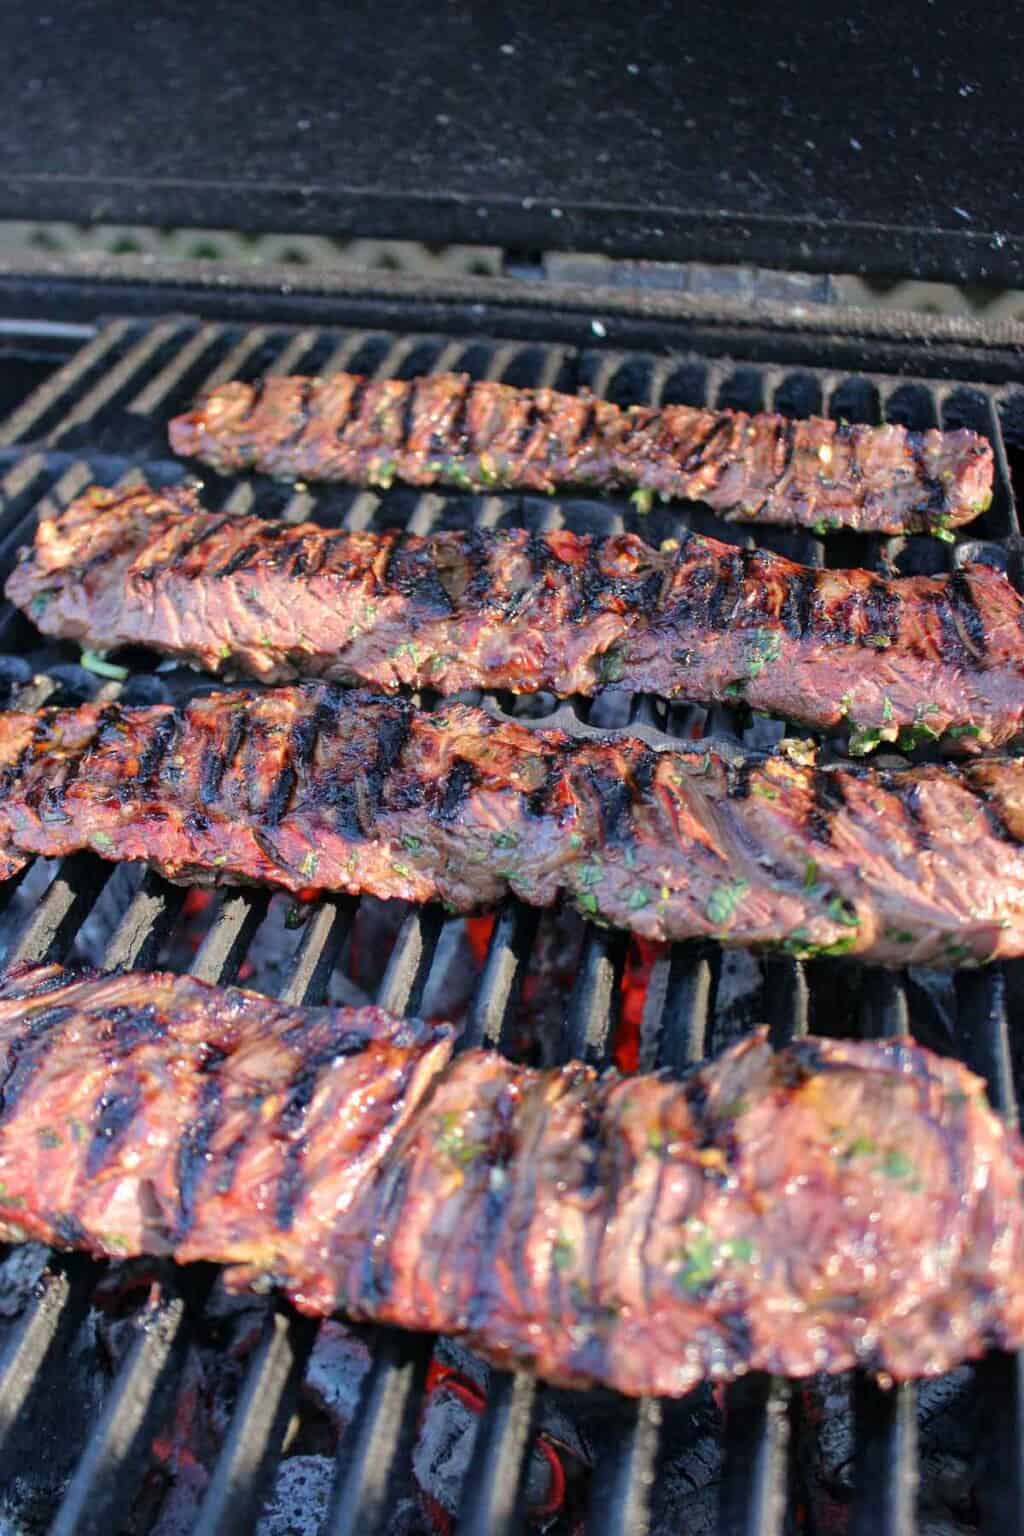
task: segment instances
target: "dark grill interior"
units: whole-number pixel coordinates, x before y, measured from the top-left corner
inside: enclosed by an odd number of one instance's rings
[[[43,504],[65,503],[93,478],[112,485],[139,469],[158,485],[182,476],[166,447],[165,421],[207,382],[265,372],[351,370],[399,376],[456,368],[518,384],[585,385],[616,401],[684,401],[929,425],[968,425],[993,439],[998,486],[991,508],[954,547],[928,539],[869,540],[768,531],[764,543],[806,563],[889,565],[906,574],[980,558],[1021,577],[1019,526],[1003,434],[1022,418],[1020,395],[987,385],[683,357],[581,350],[557,340],[525,343],[368,331],[281,330],[169,320],[153,324],[110,322],[0,426],[0,571],[4,577]],[[986,1078],[993,1101],[1007,1118],[1016,1119],[1015,1068],[1007,1016],[1020,982],[1015,965],[959,974],[945,999],[956,1021],[944,1036],[921,1001],[929,996],[926,979],[830,962],[771,958],[760,962],[759,1003],[779,1043],[809,1029],[882,1035],[917,1029],[925,1043],[959,1053]],[[121,1528],[151,1460],[152,1446],[178,1391],[190,1341],[202,1333],[212,1274],[165,1269],[80,1455],[52,1530],[109,1532]],[[755,543],[755,529],[728,529],[699,507],[671,507],[640,518],[625,500],[362,491],[222,480],[210,475],[205,497],[213,507],[347,527],[403,526],[417,532],[478,521],[608,532],[627,526],[657,542],[683,522],[737,543]],[[739,1533],[821,1530],[806,1485],[806,1405],[798,1386],[752,1375],[726,1391],[718,1530]],[[248,1360],[234,1412],[193,1529],[207,1534],[253,1530],[299,1393],[317,1326],[268,1302],[262,1338]],[[409,1471],[434,1341],[376,1329],[359,1410],[339,1448],[329,1532],[384,1531]],[[101,1270],[78,1256],[53,1258],[35,1297],[8,1331],[0,1357],[0,1459],[7,1482],[26,1453],[17,1420],[59,1415],[62,1361],[93,1294]],[[856,1442],[848,1529],[856,1533],[903,1533],[917,1529],[918,1419],[914,1386],[889,1390],[863,1377],[853,1393]],[[493,1372],[461,1494],[458,1530],[483,1535],[520,1529],[529,1453],[546,1390],[529,1379]],[[613,1429],[589,1481],[587,1532],[649,1531],[681,1419],[676,1405],[609,1400],[604,1416]],[[966,1399],[983,1453],[974,1481],[980,1530],[1024,1530],[1024,1400],[1019,1359],[998,1356],[976,1368]],[[0,610],[0,684],[21,708],[119,688],[129,700],[198,685],[192,674],[155,672],[156,658],[139,653],[124,685],[82,671],[73,648],[47,645],[9,605]],[[720,954],[711,946],[677,945],[666,960],[668,980],[660,1019],[645,1021],[644,1060],[678,1071],[718,1048]],[[65,958],[113,872],[91,854],[64,860],[36,904],[19,912],[12,882],[0,889],[9,961]],[[559,1051],[602,1066],[614,1059],[626,936],[590,926],[564,1017]],[[782,727],[741,714],[621,697],[616,703],[564,703],[557,718],[571,729],[629,726],[655,740],[709,733],[762,746],[782,735]],[[498,916],[466,1018],[471,1039],[503,1048],[537,929],[537,915],[512,902]],[[125,895],[102,961],[108,967],[152,965],[181,917],[186,893],[147,873]],[[353,927],[355,900],[327,898],[311,909],[280,992],[291,1002],[321,1001]],[[392,1012],[417,1011],[448,920],[438,908],[407,912],[375,995]],[[229,890],[221,900],[190,968],[209,981],[237,978],[268,907],[267,893]],[[495,701],[524,719],[553,714],[553,700]],[[906,372],[923,371],[919,356],[908,350]]]

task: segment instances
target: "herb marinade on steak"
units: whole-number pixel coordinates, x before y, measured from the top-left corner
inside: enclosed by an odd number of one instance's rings
[[[454,1056],[452,1030],[389,1019],[376,1009],[300,1008],[166,974],[81,979],[45,966],[0,984],[0,1233],[120,1257],[148,1252],[227,1265],[231,1286],[279,1285],[300,1309],[461,1336],[500,1366],[525,1366],[556,1382],[670,1396],[753,1368],[795,1377],[862,1364],[899,1378],[941,1373],[993,1344],[1017,1349],[1024,1341],[1024,1148],[988,1108],[981,1082],[962,1066],[901,1041],[802,1041],[775,1055],[759,1032],[682,1084],[662,1077],[600,1077],[580,1063],[538,1072],[480,1050]]]
[[[946,736],[951,747],[972,751],[1004,744],[1020,732],[1024,716],[1024,605],[1003,573],[983,564],[945,575],[886,580],[865,570],[814,570],[765,551],[740,549],[683,531],[675,547],[658,551],[629,533],[600,539],[568,532],[444,532],[426,538],[402,533],[344,532],[206,512],[190,489],[109,491],[94,487],[53,520],[44,520],[7,583],[7,594],[46,632],[106,650],[130,643],[272,682],[312,675],[392,689],[404,684],[448,693],[477,688],[587,696],[615,687],[702,702],[733,700],[816,727],[849,726],[855,753],[884,740],[910,742]]]
[[[37,853],[53,857],[88,847],[110,860],[146,860],[171,879],[187,882],[256,882],[289,889],[357,892],[421,902],[440,900],[459,913],[492,907],[511,892],[533,906],[550,906],[564,894],[584,915],[658,940],[710,936],[730,945],[783,946],[793,954],[856,953],[881,964],[958,964],[1024,954],[1024,760],[993,759],[899,770],[817,765],[809,743],[787,743],[774,754],[732,760],[701,744],[657,751],[637,737],[580,738],[511,721],[462,703],[422,712],[403,700],[319,684],[201,696],[184,707],[105,704],[0,714],[0,879]]]
[[[886,534],[928,529],[942,533],[980,514],[992,501],[993,457],[989,443],[969,430],[912,432],[898,425],[870,426],[682,406],[620,408],[593,396],[472,381],[464,373],[375,381],[341,372],[326,378],[283,376],[218,385],[169,425],[171,447],[222,472],[254,469],[281,478],[387,486],[396,480],[423,487],[443,484],[483,490],[511,488],[548,493],[566,487],[636,490],[641,498],[699,500],[731,519],[812,527],[845,527]]]

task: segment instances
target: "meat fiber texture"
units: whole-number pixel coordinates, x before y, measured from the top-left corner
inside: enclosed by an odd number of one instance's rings
[[[229,1285],[281,1288],[300,1309],[458,1336],[503,1368],[525,1367],[556,1383],[681,1396],[703,1378],[725,1380],[752,1369],[797,1376],[862,1366],[900,1378],[939,1374],[993,1346],[1018,1348],[1024,1340],[1024,1147],[988,1107],[981,1082],[962,1066],[899,1039],[873,1043],[806,1039],[774,1054],[761,1031],[681,1084],[662,1077],[599,1076],[579,1063],[539,1072],[476,1049],[453,1055],[454,1032],[365,1010],[302,1008],[164,973],[75,978],[53,966],[8,975],[0,986],[0,1233],[120,1257],[144,1253],[226,1265]]]
[[[326,378],[283,376],[218,385],[169,425],[171,448],[224,472],[255,470],[286,479],[339,481],[389,487],[396,479],[420,487],[447,485],[480,490],[511,488],[552,493],[566,487],[634,491],[642,508],[654,497],[699,501],[738,521],[899,534],[927,528],[942,535],[986,510],[992,496],[993,458],[989,442],[968,430],[914,432],[897,425],[872,426],[682,406],[620,408],[593,396],[472,381],[464,374],[373,381],[341,372]]]
[[[108,860],[145,860],[170,879],[188,883],[258,883],[298,892],[337,891],[418,902],[440,901],[455,913],[488,910],[511,894],[538,908],[566,899],[584,916],[658,941],[705,937],[727,945],[780,949],[797,956],[855,954],[881,964],[950,967],[1024,954],[1024,760],[995,758],[903,769],[820,765],[808,743],[788,742],[771,754],[744,756],[698,744],[662,750],[635,736],[579,736],[527,725],[454,701],[431,713],[399,700],[320,684],[274,690],[212,693],[181,707],[101,704],[0,715],[0,876],[16,872],[33,854],[54,857],[89,848]]]
[[[945,575],[887,579],[865,570],[808,568],[766,551],[741,549],[685,531],[658,551],[632,534],[597,539],[562,530],[532,536],[526,530],[447,532],[422,537],[397,532],[343,532],[204,511],[192,489],[108,491],[94,486],[54,519],[44,519],[6,584],[7,596],[30,615],[41,631],[102,650],[141,645],[218,673],[241,674],[272,683],[314,676],[393,691],[404,685],[449,694],[472,688],[587,696],[626,689],[701,703],[737,702],[817,728],[848,728],[855,755],[884,742],[936,742],[957,753],[1005,745],[1020,733],[1024,719],[1024,604],[1004,574],[982,563]]]

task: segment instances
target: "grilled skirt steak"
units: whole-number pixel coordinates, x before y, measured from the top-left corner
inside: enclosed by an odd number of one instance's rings
[[[401,701],[320,684],[274,690],[226,692],[196,698],[184,708],[103,704],[0,715],[0,878],[19,869],[32,854],[61,855],[87,847],[112,860],[146,860],[174,881],[253,882],[291,889],[359,892],[420,902],[439,900],[458,913],[488,908],[512,892],[533,906],[548,907],[564,894],[585,915],[658,940],[710,936],[725,944],[780,947],[798,955],[856,953],[877,963],[950,965],[1024,954],[1024,760],[998,759],[896,770],[817,765],[809,743],[790,743],[774,754],[735,759],[700,745],[657,751],[637,737],[580,738],[507,720],[462,703],[429,714]]]
[[[422,488],[442,484],[477,490],[516,489],[550,493],[569,486],[639,492],[641,506],[652,497],[702,501],[731,520],[896,534],[923,529],[943,532],[980,514],[991,502],[993,462],[990,444],[969,430],[913,432],[897,425],[871,426],[681,406],[620,408],[582,391],[578,396],[471,380],[461,373],[380,382],[341,372],[326,378],[272,376],[255,384],[233,381],[217,386],[169,425],[172,449],[224,472],[255,470],[284,479],[322,480],[388,487],[396,479]]]
[[[864,1043],[807,1039],[775,1055],[760,1032],[690,1079],[600,1077],[582,1064],[530,1071],[482,1050],[454,1056],[451,1030],[389,1019],[374,1009],[297,1008],[166,974],[76,979],[51,966],[7,978],[0,987],[0,1233],[119,1257],[144,1253],[224,1264],[235,1287],[280,1285],[300,1309],[461,1336],[501,1366],[525,1366],[556,1382],[670,1396],[753,1368],[797,1377],[862,1364],[900,1378],[940,1373],[992,1346],[1024,1345],[1024,1148],[987,1107],[981,1082],[960,1065],[899,1040]]]
[[[102,649],[134,644],[272,682],[317,676],[393,689],[404,684],[450,693],[475,688],[591,695],[611,687],[707,702],[741,698],[753,707],[821,728],[849,724],[855,753],[884,740],[938,738],[963,751],[1002,745],[1020,732],[1024,718],[1024,604],[1003,574],[983,564],[942,576],[887,580],[863,570],[817,571],[764,551],[742,550],[683,531],[676,547],[657,551],[631,534],[599,539],[568,532],[456,532],[420,537],[396,533],[340,533],[203,511],[191,489],[117,491],[94,487],[53,520],[45,520],[7,583],[7,594],[46,632]]]

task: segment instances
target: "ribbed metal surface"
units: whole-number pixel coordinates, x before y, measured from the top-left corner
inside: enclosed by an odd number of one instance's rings
[[[164,424],[204,383],[285,368],[323,372],[346,367],[388,375],[455,367],[520,383],[592,388],[615,400],[680,400],[928,424],[967,424],[988,434],[996,448],[997,492],[991,508],[954,550],[925,539],[822,541],[807,534],[772,531],[768,543],[804,561],[937,569],[966,557],[992,560],[1019,575],[1019,527],[1000,422],[1017,401],[985,388],[748,365],[415,334],[292,332],[170,320],[153,326],[113,321],[0,428],[0,574],[5,573],[43,505],[64,503],[93,477],[114,484],[139,466],[158,484],[180,475],[166,448]],[[153,1434],[167,1410],[212,1276],[170,1269],[114,1380],[56,1517],[55,1532],[117,1529],[148,1467]],[[494,525],[498,520],[603,531],[629,526],[663,537],[669,515],[723,533],[701,509],[685,508],[639,520],[625,500],[443,495],[231,483],[211,476],[205,493],[211,503],[345,527]],[[408,1481],[434,1341],[379,1328],[357,1411],[338,1450],[335,1486],[325,1530],[367,1536],[384,1525]],[[270,1484],[317,1328],[282,1305],[269,1308],[262,1337],[251,1357],[196,1526],[202,1533],[251,1531]],[[795,1521],[800,1479],[793,1451],[794,1398],[789,1383],[756,1374],[726,1390],[719,1529],[741,1536],[778,1536]],[[493,1373],[463,1487],[459,1530],[489,1535],[522,1529],[527,1464],[546,1389],[526,1376]],[[854,1529],[901,1536],[914,1529],[917,1464],[914,1389],[886,1392],[867,1378],[857,1381]],[[0,1355],[0,1469],[18,1416],[58,1387],[61,1353],[84,1314],[96,1272],[85,1260],[57,1258]],[[662,1403],[621,1402],[614,1442],[593,1471],[587,1528],[594,1533],[640,1536],[648,1530],[662,1471],[673,1450]],[[712,944],[674,946],[659,1016],[645,1020],[644,1058],[678,1073],[712,1052],[722,956]],[[1024,1530],[1024,1402],[1020,1361],[996,1356],[976,1371],[989,1436],[980,1489],[984,1531]],[[564,1015],[561,1052],[605,1067],[613,1057],[626,936],[590,927]],[[538,915],[512,900],[499,913],[468,1013],[464,1043],[510,1049],[509,1026],[536,935]],[[994,1104],[1010,1119],[1017,1117],[1003,971],[994,969],[958,978],[956,1047],[988,1082]],[[112,871],[90,854],[63,860],[8,952],[19,960],[64,958]],[[356,901],[329,897],[313,909],[278,993],[289,1002],[321,1001],[352,924]],[[819,962],[762,961],[764,1009],[776,1044],[830,1024]],[[378,1002],[397,1013],[420,1007],[446,919],[439,908],[409,910],[377,987]],[[137,886],[105,950],[109,967],[150,964],[178,918],[184,893],[148,873]],[[266,892],[226,891],[191,970],[211,982],[236,978],[267,909]],[[26,619],[0,608],[0,651],[44,656],[45,676],[11,662],[23,708],[66,693],[74,652],[41,644]],[[850,966],[844,972],[864,1034],[887,1035],[913,1027],[905,978]],[[764,724],[638,697],[628,709],[632,728],[687,738],[702,729],[763,742]],[[559,717],[602,726],[604,705],[574,702]],[[756,530],[732,528],[724,536],[752,546]],[[131,677],[123,696],[145,697],[143,680]],[[523,715],[533,704],[503,700]]]

